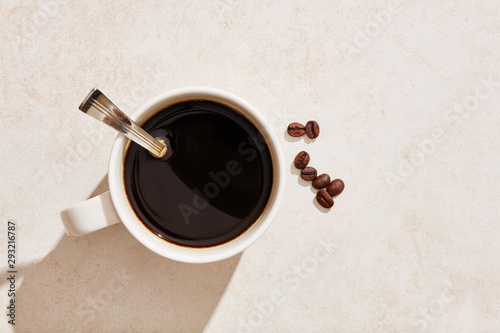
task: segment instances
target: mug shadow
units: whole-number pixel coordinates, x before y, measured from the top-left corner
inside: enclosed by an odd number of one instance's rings
[[[88,332],[92,331],[109,332],[158,332],[202,332],[215,310],[239,262],[241,255],[210,264],[188,264],[169,260],[154,253],[137,241],[121,223],[82,237],[69,237],[64,233],[54,249],[42,260],[34,264],[18,267],[17,281],[23,279],[16,292],[18,318],[14,327],[16,332]],[[89,198],[107,191],[107,176],[96,188]],[[2,276],[2,285],[8,281]]]

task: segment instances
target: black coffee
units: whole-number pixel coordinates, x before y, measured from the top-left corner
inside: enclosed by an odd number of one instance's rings
[[[180,245],[195,247],[206,247],[221,244],[235,238],[249,228],[258,218],[264,209],[269,199],[273,180],[273,169],[270,151],[263,137],[252,123],[227,106],[215,102],[202,100],[193,100],[172,105],[156,114],[144,124],[143,128],[154,136],[165,138],[172,154],[165,162],[150,155],[147,150],[132,142],[125,157],[124,178],[127,195],[130,203],[139,219],[153,232],[162,238]]]

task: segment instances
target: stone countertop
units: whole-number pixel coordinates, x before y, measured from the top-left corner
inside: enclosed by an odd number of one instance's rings
[[[499,187],[500,143],[500,5],[498,1],[263,1],[218,0],[214,1],[72,2],[65,0],[35,1],[3,1],[0,40],[0,91],[2,147],[0,151],[2,275],[0,294],[2,308],[9,303],[6,247],[8,218],[16,221],[16,326],[9,325],[4,315],[0,322],[2,332],[286,332],[500,332],[500,228]],[[262,112],[276,129],[289,167],[283,203],[269,231],[242,254],[221,262],[199,265],[172,262],[147,250],[120,224],[77,239],[65,236],[59,216],[61,210],[106,190],[107,163],[115,133],[77,111],[78,105],[92,87],[97,86],[129,114],[139,105],[165,90],[194,85],[217,87],[240,95]],[[314,191],[300,180],[292,165],[295,154],[307,149],[317,170],[345,180],[346,188],[328,214],[314,205]],[[318,120],[322,134],[314,141],[289,139],[284,133],[288,122]]]

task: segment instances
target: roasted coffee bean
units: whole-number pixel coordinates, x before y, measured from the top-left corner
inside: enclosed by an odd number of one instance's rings
[[[306,131],[307,136],[311,139],[317,138],[319,135],[320,131],[318,123],[315,121],[312,120],[307,122],[305,131]]]
[[[317,170],[315,168],[311,167],[305,167],[301,172],[301,178],[307,181],[312,181],[316,178],[317,174]]]
[[[327,174],[322,174],[318,176],[317,176],[313,182],[312,184],[314,188],[319,189],[320,189],[324,188],[330,184],[330,176]]]
[[[321,206],[325,208],[330,208],[334,205],[334,201],[333,199],[327,191],[323,190],[320,190],[317,192],[316,199]]]
[[[308,164],[310,160],[310,157],[308,153],[304,151],[300,151],[295,158],[294,163],[295,167],[299,169],[304,169]]]
[[[326,191],[333,197],[339,195],[344,189],[344,182],[340,179],[335,179],[328,185]]]
[[[288,134],[293,137],[299,137],[304,135],[306,131],[305,130],[305,126],[299,123],[295,122],[294,122],[290,124],[287,129]]]

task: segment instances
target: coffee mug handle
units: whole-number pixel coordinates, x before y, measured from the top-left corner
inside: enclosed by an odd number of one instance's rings
[[[114,207],[109,191],[100,195],[75,205],[67,209],[63,210],[60,214],[66,233],[70,236],[81,236],[101,229],[115,224],[121,221]]]

